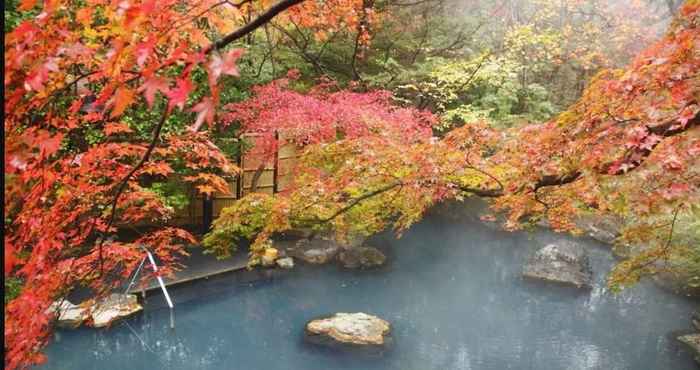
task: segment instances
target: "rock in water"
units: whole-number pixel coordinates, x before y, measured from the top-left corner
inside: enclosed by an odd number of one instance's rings
[[[53,303],[48,310],[49,313],[58,315],[56,325],[63,328],[78,328],[88,316],[88,311],[86,308],[73,304],[67,300],[63,300],[62,302],[58,301]]]
[[[384,265],[386,261],[386,256],[376,248],[372,247],[358,247],[342,250],[339,254],[338,259],[341,265],[346,268],[369,268],[378,267]]]
[[[142,306],[138,303],[136,295],[130,294],[125,295],[113,293],[95,304],[92,309],[92,316],[93,326],[98,328],[108,326],[117,320],[131,315],[142,310]]]
[[[332,261],[336,256],[339,250],[339,246],[331,239],[317,237],[310,240],[306,239],[299,240],[295,245],[293,249],[287,250],[288,254],[300,259],[308,263],[315,264],[324,264]]]
[[[579,216],[575,221],[576,226],[584,231],[591,238],[607,244],[613,244],[619,235],[622,228],[622,221],[619,219],[612,216],[594,215],[589,214]]]
[[[266,248],[262,257],[261,261],[262,265],[267,267],[274,266],[279,254],[278,250],[275,248]]]
[[[331,342],[360,345],[383,345],[387,336],[390,331],[390,323],[375,316],[362,313],[337,313],[329,318],[322,318],[310,321],[306,326],[306,333],[310,336],[319,336],[327,339]]]
[[[281,268],[286,269],[290,269],[294,267],[294,261],[292,257],[284,257],[286,258],[281,258],[276,260],[276,264]]]
[[[305,261],[309,263],[316,264],[324,264],[330,262],[335,256],[337,252],[337,249],[309,249],[303,253],[301,258]]]
[[[688,346],[691,350],[693,354],[696,361],[700,363],[700,333],[694,333],[696,334],[691,334],[680,336],[677,339]]]
[[[367,237],[363,235],[359,234],[355,234],[347,237],[347,239],[344,245],[347,248],[355,248],[359,247],[363,245],[367,239]]]
[[[582,287],[592,288],[592,276],[587,257],[584,253],[581,247],[569,242],[561,242],[557,244],[550,244],[540,249],[530,258],[525,266],[523,273],[525,277],[566,284]]]

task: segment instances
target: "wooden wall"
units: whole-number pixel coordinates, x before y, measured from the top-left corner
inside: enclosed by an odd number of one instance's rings
[[[291,143],[286,143],[279,148],[275,158],[266,164],[258,180],[256,192],[271,194],[287,189],[291,184],[297,159],[297,147]],[[222,209],[232,205],[235,200],[250,193],[253,178],[263,159],[261,155],[256,154],[254,150],[242,155],[239,161],[239,166],[242,170],[242,174],[229,183],[230,194],[217,193],[213,194],[213,213],[214,219],[218,217]],[[201,225],[203,218],[203,200],[201,196],[192,197],[189,208],[181,211],[176,215],[174,223],[178,224]],[[259,135],[249,134],[244,136],[254,144]],[[242,185],[239,190],[239,183]]]

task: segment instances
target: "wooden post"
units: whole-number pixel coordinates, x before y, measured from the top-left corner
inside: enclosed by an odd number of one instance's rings
[[[213,218],[213,201],[210,195],[204,193],[203,200],[203,215],[202,230],[202,234],[206,234],[210,230]]]
[[[237,180],[236,198],[239,199],[242,197],[243,181],[245,170],[243,167],[243,158],[242,147],[240,143],[239,146],[239,152],[237,156],[237,160],[240,171],[240,172],[237,176]],[[241,142],[239,139],[239,143]]]
[[[276,129],[275,132],[276,148],[275,150],[273,168],[273,194],[278,192],[278,168],[280,145],[279,137],[279,133]]]

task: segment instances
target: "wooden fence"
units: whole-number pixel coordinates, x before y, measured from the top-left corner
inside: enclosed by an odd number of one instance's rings
[[[217,218],[222,209],[232,205],[234,201],[250,193],[253,189],[253,182],[258,172],[255,192],[273,194],[287,189],[291,184],[297,159],[297,147],[292,143],[286,143],[278,148],[273,160],[263,164],[264,158],[253,150],[240,156],[238,164],[242,171],[238,177],[229,183],[230,194],[214,193],[209,203],[201,195],[192,197],[188,209],[183,210],[176,215],[174,224],[201,226],[210,222],[212,218]],[[255,145],[260,136],[259,134],[248,134],[243,136]]]

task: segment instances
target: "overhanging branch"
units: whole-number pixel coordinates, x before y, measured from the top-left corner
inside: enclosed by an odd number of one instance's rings
[[[627,153],[621,160],[607,163],[600,166],[595,171],[602,175],[606,175],[617,176],[625,174],[639,167],[658,145],[661,141],[648,148],[638,148]],[[645,126],[648,135],[657,135],[666,138],[674,136],[683,133],[696,126],[700,125],[700,114],[697,114],[688,121],[686,125],[680,125],[677,118],[669,120],[661,124],[652,126],[650,125]],[[536,181],[530,190],[536,192],[541,188],[553,186],[561,186],[572,183],[584,176],[582,170],[575,170],[568,173],[543,176]],[[459,187],[462,191],[474,194],[483,197],[499,197],[504,195],[503,189],[485,189],[465,187]],[[619,166],[622,162],[627,164],[624,170],[621,169],[611,172],[611,168],[616,164]],[[528,189],[524,185],[517,192]]]
[[[230,33],[203,49],[203,53],[208,54],[214,50],[222,48],[254,31],[261,26],[268,22],[282,12],[304,1],[305,0],[283,0],[273,6],[253,20],[242,27]]]
[[[304,220],[299,220],[303,223],[316,223],[320,224],[327,223],[331,221],[350,210],[354,207],[358,205],[362,202],[368,199],[394,189],[404,184],[397,181],[384,186],[372,191],[366,193],[358,197],[353,199],[346,205],[335,212],[331,215],[325,218],[308,219]]]

